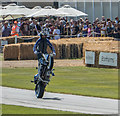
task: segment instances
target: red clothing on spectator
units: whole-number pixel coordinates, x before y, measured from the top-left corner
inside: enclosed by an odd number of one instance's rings
[[[19,36],[18,32],[17,31],[18,26],[17,25],[13,25],[11,33],[12,36],[16,36],[15,35]]]

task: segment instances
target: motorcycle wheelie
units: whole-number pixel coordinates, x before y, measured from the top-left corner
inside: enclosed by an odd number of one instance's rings
[[[33,48],[34,53],[38,56],[38,75],[37,73],[34,77],[34,81],[30,81],[35,83],[35,93],[37,98],[42,98],[44,94],[45,88],[50,81],[51,77],[54,76],[53,69],[54,60],[53,56],[56,55],[55,50],[51,43],[50,42],[47,37],[47,34],[45,32],[41,32],[40,34],[40,38],[36,41],[36,43]],[[47,46],[49,46],[52,52],[53,53],[48,54],[47,51]]]

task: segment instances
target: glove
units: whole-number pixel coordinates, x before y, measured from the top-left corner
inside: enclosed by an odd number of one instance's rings
[[[53,55],[56,56],[56,54],[57,53],[53,52]]]
[[[35,50],[34,54],[38,54],[37,50],[36,52]]]

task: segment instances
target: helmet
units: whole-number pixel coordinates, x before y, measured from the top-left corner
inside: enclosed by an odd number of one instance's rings
[[[46,38],[47,34],[43,31],[41,33],[40,31],[40,36],[42,39],[44,35]]]

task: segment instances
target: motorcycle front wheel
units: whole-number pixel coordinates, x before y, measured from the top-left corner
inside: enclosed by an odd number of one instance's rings
[[[45,88],[44,84],[41,82],[37,84],[36,83],[35,92],[37,98],[42,98],[44,94]]]

